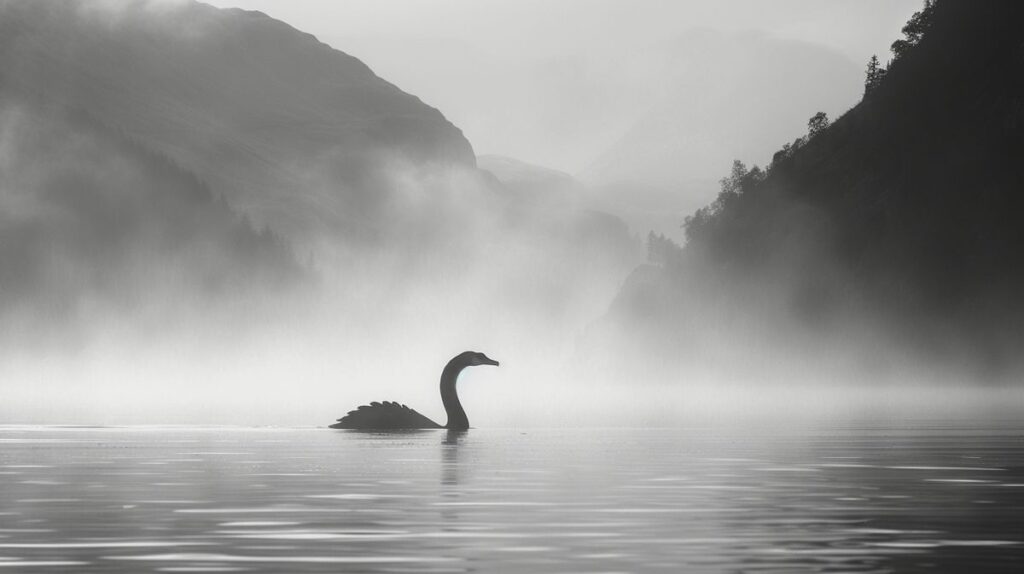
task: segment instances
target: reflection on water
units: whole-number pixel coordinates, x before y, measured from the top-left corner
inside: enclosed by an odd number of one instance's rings
[[[1019,429],[838,429],[797,432],[694,430],[485,430],[383,434],[304,429],[93,428],[0,427],[0,571],[61,572],[566,572],[804,572],[1015,571],[1024,553],[1024,433]]]

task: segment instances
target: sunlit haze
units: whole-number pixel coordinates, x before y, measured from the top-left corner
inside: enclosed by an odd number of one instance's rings
[[[826,139],[857,131],[839,120],[866,96],[865,73],[872,54],[893,67],[890,45],[921,3],[917,0],[654,1],[596,0],[533,1],[217,0],[209,5],[182,0],[2,3],[4,96],[0,117],[0,256],[4,257],[0,419],[21,423],[225,423],[323,426],[370,400],[397,400],[443,421],[437,380],[447,361],[464,350],[484,351],[502,366],[466,370],[459,387],[474,424],[492,426],[680,425],[697,420],[885,416],[906,407],[926,416],[954,416],[963,404],[1002,413],[1016,390],[995,384],[994,397],[975,392],[981,379],[1008,380],[1002,332],[972,331],[973,318],[911,304],[875,305],[890,285],[917,301],[897,265],[870,267],[853,247],[866,224],[840,236],[833,204],[807,205],[784,194],[755,218],[724,203],[747,187],[790,181],[818,186],[819,145],[843,154],[858,148]],[[891,204],[856,196],[869,182],[840,197],[876,220]],[[855,288],[862,269],[877,269],[880,278]]]

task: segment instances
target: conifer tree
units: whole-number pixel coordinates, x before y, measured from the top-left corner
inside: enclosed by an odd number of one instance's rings
[[[867,68],[865,82],[865,95],[871,93],[880,84],[886,73],[886,69],[880,65],[879,61],[876,55],[872,55],[872,56],[868,63]]]

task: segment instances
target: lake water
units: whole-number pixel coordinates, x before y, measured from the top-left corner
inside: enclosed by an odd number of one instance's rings
[[[918,427],[766,430],[710,429],[475,430],[460,434],[435,431],[387,435],[313,429],[0,427],[0,572],[920,572],[1021,572],[1024,564],[1024,432],[1020,429]]]

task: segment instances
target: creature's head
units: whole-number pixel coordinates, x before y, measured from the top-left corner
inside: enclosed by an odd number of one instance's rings
[[[475,366],[486,365],[499,366],[499,362],[491,359],[482,353],[471,351],[467,351],[458,356],[460,357],[462,363],[468,366]]]

